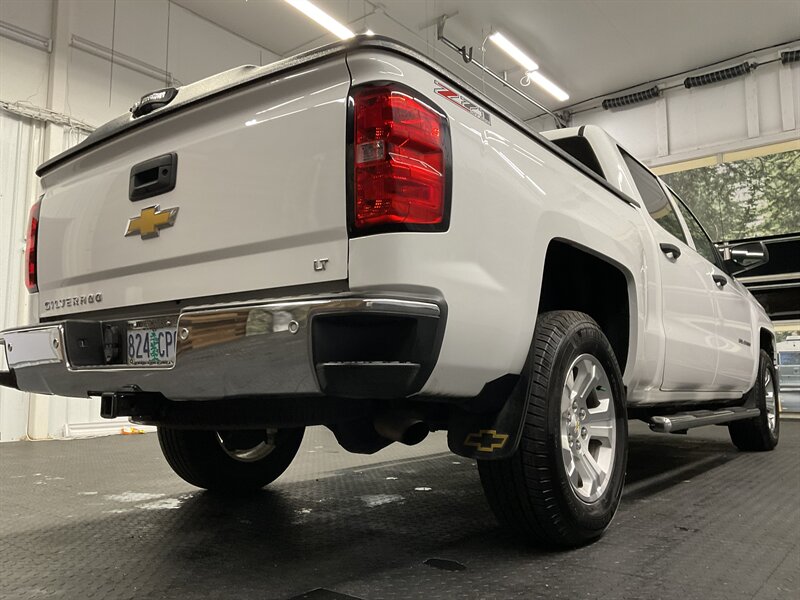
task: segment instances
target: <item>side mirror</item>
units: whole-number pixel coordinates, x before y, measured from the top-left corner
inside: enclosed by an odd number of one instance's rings
[[[744,242],[727,246],[722,249],[724,261],[724,265],[729,274],[736,275],[763,265],[769,261],[769,251],[763,242]]]

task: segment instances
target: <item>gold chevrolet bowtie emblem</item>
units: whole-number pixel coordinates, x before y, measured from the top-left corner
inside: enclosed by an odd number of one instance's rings
[[[159,236],[159,230],[164,228],[173,226],[179,209],[177,207],[160,210],[159,205],[155,205],[142,209],[140,215],[129,219],[125,237],[136,235],[140,235],[142,239],[147,239]]]
[[[477,433],[469,433],[464,442],[465,446],[473,447],[482,452],[491,452],[503,448],[507,441],[509,436],[508,434],[498,434],[496,430],[481,430]]]

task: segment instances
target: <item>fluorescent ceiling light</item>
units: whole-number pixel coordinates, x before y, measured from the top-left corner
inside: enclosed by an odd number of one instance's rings
[[[495,32],[489,38],[500,48],[521,65],[522,65],[526,72],[536,71],[539,68],[536,62],[529,57],[520,49],[501,33]]]
[[[553,82],[537,71],[527,73],[527,75],[531,81],[546,91],[559,101],[565,101],[569,99],[569,95]]]
[[[307,0],[284,0],[289,4],[343,40],[351,38],[355,35],[352,31],[316,6]]]

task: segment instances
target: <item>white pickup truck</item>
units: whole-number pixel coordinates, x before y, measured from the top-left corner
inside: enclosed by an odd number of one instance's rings
[[[416,443],[433,430],[446,430],[452,452],[477,459],[483,488],[499,520],[527,539],[546,545],[575,546],[598,538],[611,521],[620,499],[626,467],[628,418],[643,419],[659,432],[682,432],[699,425],[727,423],[734,443],[743,450],[772,450],[779,438],[779,405],[774,366],[775,341],[770,319],[732,274],[766,260],[763,244],[740,244],[722,257],[683,201],[601,129],[589,126],[538,134],[429,59],[392,40],[360,37],[262,67],[241,67],[181,88],[159,90],[38,170],[45,193],[34,207],[27,242],[27,286],[37,296],[38,323],[0,332],[8,365],[0,383],[30,392],[80,397],[102,396],[102,414],[156,425],[165,458],[184,480],[208,490],[244,491],[265,486],[289,467],[307,425],[326,424],[346,450],[371,454],[394,441]]]

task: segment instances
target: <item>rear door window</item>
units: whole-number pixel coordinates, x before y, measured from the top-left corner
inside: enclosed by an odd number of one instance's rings
[[[639,191],[645,206],[651,217],[665,230],[685,243],[687,243],[686,237],[677,215],[657,178],[635,159],[620,147],[621,154],[627,165],[636,186]]]
[[[707,260],[716,266],[721,267],[721,258],[719,252],[694,215],[688,208],[685,203],[670,190],[671,195],[682,215],[693,240],[696,251]]]

